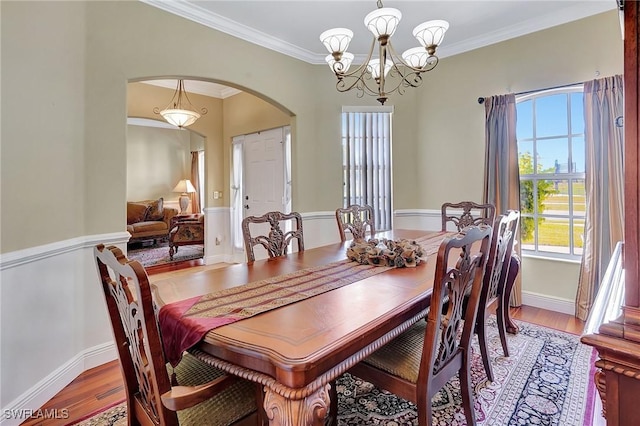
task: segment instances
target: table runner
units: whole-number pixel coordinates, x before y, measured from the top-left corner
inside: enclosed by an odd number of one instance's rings
[[[178,365],[183,352],[200,341],[209,330],[228,324],[338,288],[394,268],[360,264],[345,259],[324,265],[313,267],[231,288],[165,305],[160,309],[158,317],[166,358],[174,366]],[[446,232],[438,232],[414,240],[422,246],[425,257],[436,253]]]

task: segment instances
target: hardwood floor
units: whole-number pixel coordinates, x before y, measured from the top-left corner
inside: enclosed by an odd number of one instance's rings
[[[42,410],[55,413],[60,417],[67,412],[69,417],[65,419],[35,419],[22,424],[32,426],[38,425],[49,426],[59,426],[66,425],[87,417],[98,411],[124,400],[124,389],[118,360],[116,360],[89,370],[83,373],[43,406]],[[512,318],[575,334],[581,334],[584,326],[583,322],[570,315],[527,306],[516,308],[511,308]],[[199,265],[194,268],[184,269],[190,266],[190,262],[184,262],[184,265],[175,265],[167,270],[148,268],[151,281],[169,278],[178,274],[189,273],[198,269],[224,267],[225,264],[212,265],[208,266]]]

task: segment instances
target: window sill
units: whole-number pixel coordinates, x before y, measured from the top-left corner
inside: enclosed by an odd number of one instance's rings
[[[540,254],[538,253],[529,253],[522,251],[522,258],[529,258],[550,261],[554,261],[573,264],[581,264],[581,258],[556,257],[556,256]]]

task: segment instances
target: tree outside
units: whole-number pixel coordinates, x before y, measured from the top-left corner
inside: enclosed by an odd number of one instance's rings
[[[533,214],[536,204],[538,214],[543,213],[546,207],[544,202],[550,195],[558,193],[553,181],[547,180],[537,180],[537,195],[534,200],[534,180],[529,180],[521,179],[520,186],[521,212],[524,214]],[[535,218],[525,216],[521,218],[521,235],[523,242],[533,242],[533,238],[535,226]],[[534,167],[533,155],[527,151],[519,155],[519,170],[521,175],[530,175],[534,174]],[[535,173],[538,174],[543,172],[541,165],[538,164]],[[537,220],[539,226],[546,220],[540,216]]]

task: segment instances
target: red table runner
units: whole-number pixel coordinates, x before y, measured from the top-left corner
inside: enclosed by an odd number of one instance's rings
[[[165,305],[160,310],[158,317],[166,358],[174,366],[178,365],[183,352],[200,341],[208,331],[221,326],[329,291],[386,271],[394,268],[359,264],[346,259],[337,262],[301,270],[204,295]],[[439,232],[416,240],[423,248],[425,258],[436,252],[446,232]]]

